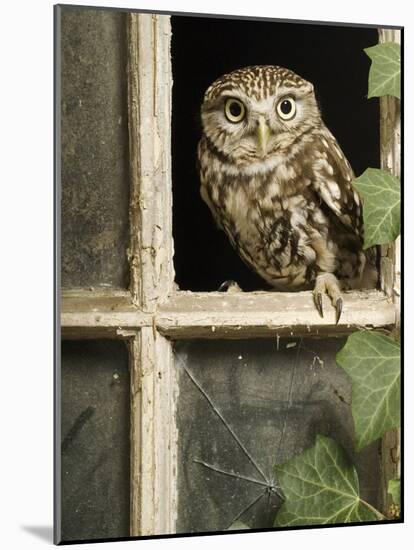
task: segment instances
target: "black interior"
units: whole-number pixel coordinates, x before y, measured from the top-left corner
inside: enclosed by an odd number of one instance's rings
[[[173,226],[175,253],[174,261],[177,283],[182,290],[205,291],[217,290],[223,281],[234,278],[244,290],[266,289],[266,284],[247,267],[232,248],[223,232],[216,228],[209,210],[199,195],[199,180],[196,165],[196,148],[201,132],[199,112],[205,90],[218,77],[237,68],[257,64],[273,64],[288,67],[314,84],[325,123],[336,137],[358,177],[367,167],[379,167],[379,103],[377,99],[367,99],[367,86],[370,61],[363,49],[378,43],[377,29],[371,28],[198,17],[172,16],[173,114],[172,137],[173,169]]]

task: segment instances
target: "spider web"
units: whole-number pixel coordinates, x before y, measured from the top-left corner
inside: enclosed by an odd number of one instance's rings
[[[260,491],[246,503],[238,503],[237,509],[231,520],[222,529],[227,529],[243,516],[263,499],[266,499],[265,505],[266,515],[269,521],[268,527],[272,527],[276,509],[282,504],[284,497],[282,490],[273,474],[266,473],[260,465],[259,459],[247,448],[246,443],[211,396],[203,386],[192,370],[188,368],[182,358],[178,357],[177,364],[186,374],[193,385],[200,393],[210,409],[253,468],[255,475],[248,475],[230,470],[221,464],[209,462],[202,456],[191,456],[189,460],[211,474],[236,479],[238,484],[255,484]],[[294,342],[290,342],[286,347],[292,347],[292,351],[295,355],[288,385],[288,392],[285,409],[282,413],[283,419],[274,459],[274,463],[278,462],[286,435],[289,412],[292,406],[296,373],[302,351],[313,354],[313,365],[323,363],[315,352],[305,347],[303,343],[303,337]],[[276,346],[279,351],[279,339]]]

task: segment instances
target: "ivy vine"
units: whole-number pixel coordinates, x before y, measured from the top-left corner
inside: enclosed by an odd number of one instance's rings
[[[354,522],[393,519],[399,516],[400,498],[400,480],[389,481],[388,491],[394,502],[386,517],[360,497],[358,476],[355,467],[349,462],[343,449],[332,439],[318,434],[315,445],[283,464],[274,466],[275,473],[286,498],[275,519],[275,526],[283,526]],[[350,376],[352,383],[352,414],[355,428],[356,450],[360,450],[400,424],[400,345],[395,340],[376,331],[360,330],[349,336],[345,345],[337,354],[337,363]],[[400,231],[400,181],[387,171],[369,168],[352,183],[362,195],[364,206],[365,248],[394,241]],[[400,45],[393,43],[383,43],[364,50],[372,61],[368,81],[368,98],[390,95],[400,98]]]

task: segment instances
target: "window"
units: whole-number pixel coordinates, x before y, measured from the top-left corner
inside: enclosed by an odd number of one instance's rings
[[[313,306],[310,292],[288,293],[269,292],[217,293],[200,279],[192,286],[183,266],[194,259],[188,246],[176,243],[178,256],[174,258],[171,124],[174,53],[171,61],[171,20],[170,16],[67,7],[57,7],[57,26],[61,34],[61,96],[57,96],[58,116],[62,129],[62,282],[61,305],[62,367],[57,379],[59,396],[62,383],[62,404],[58,407],[57,440],[62,442],[62,461],[57,462],[57,486],[63,482],[63,501],[58,500],[59,539],[122,537],[223,529],[240,516],[262,527],[280,504],[269,477],[272,460],[309,445],[315,432],[336,433],[347,450],[352,448],[348,382],[334,365],[335,350],[343,343],[343,337],[361,326],[390,328],[399,324],[399,243],[381,248],[381,288],[344,293],[344,313],[336,326],[333,312],[321,319]],[[373,444],[357,460],[358,469],[366,473],[363,491],[380,506],[384,502],[386,481],[398,470],[399,435],[392,431],[380,445]],[[393,98],[381,100],[381,164],[399,176],[399,107]],[[105,504],[92,490],[85,496],[95,529],[82,530],[76,522],[76,511],[64,494],[90,483],[88,468],[99,468],[98,455],[104,457],[96,483],[107,488]],[[70,467],[70,443],[78,433],[77,443],[89,457],[66,487],[63,478]],[[113,494],[119,493],[118,523],[101,528]],[[399,31],[379,29],[379,40],[399,40]],[[107,433],[106,440],[87,433],[90,428]],[[180,220],[174,219],[174,235],[180,240]],[[108,487],[108,471],[116,471],[114,486]],[[254,288],[255,280],[248,280],[248,290]],[[174,263],[181,275],[175,280]],[[261,484],[242,479],[254,477]],[[100,420],[102,408],[109,413]],[[129,445],[124,441],[129,430]]]

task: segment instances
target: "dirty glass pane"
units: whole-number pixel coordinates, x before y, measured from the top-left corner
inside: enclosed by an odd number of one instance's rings
[[[358,469],[362,497],[374,505],[380,506],[380,458],[377,444],[373,444],[358,455],[353,450],[353,427],[350,409],[351,390],[349,378],[335,363],[336,352],[343,346],[345,339],[275,339],[240,341],[196,341],[177,343],[175,349],[179,383],[177,418],[179,435],[178,476],[178,532],[197,532],[227,529],[237,518],[252,528],[271,527],[277,510],[281,503],[273,473],[273,465],[287,460],[313,444],[316,434],[323,434],[333,438],[343,446]]]
[[[121,341],[90,341],[74,342],[64,341],[62,345],[62,424],[61,428],[62,522],[62,541],[101,538],[123,537],[129,535],[129,381],[126,345]]]
[[[62,253],[62,286],[105,286],[126,287],[128,283],[128,268],[126,252],[128,241],[128,204],[129,200],[126,55],[126,14],[114,11],[61,8],[61,58],[57,69],[61,76],[61,135],[62,225],[61,229]]]

